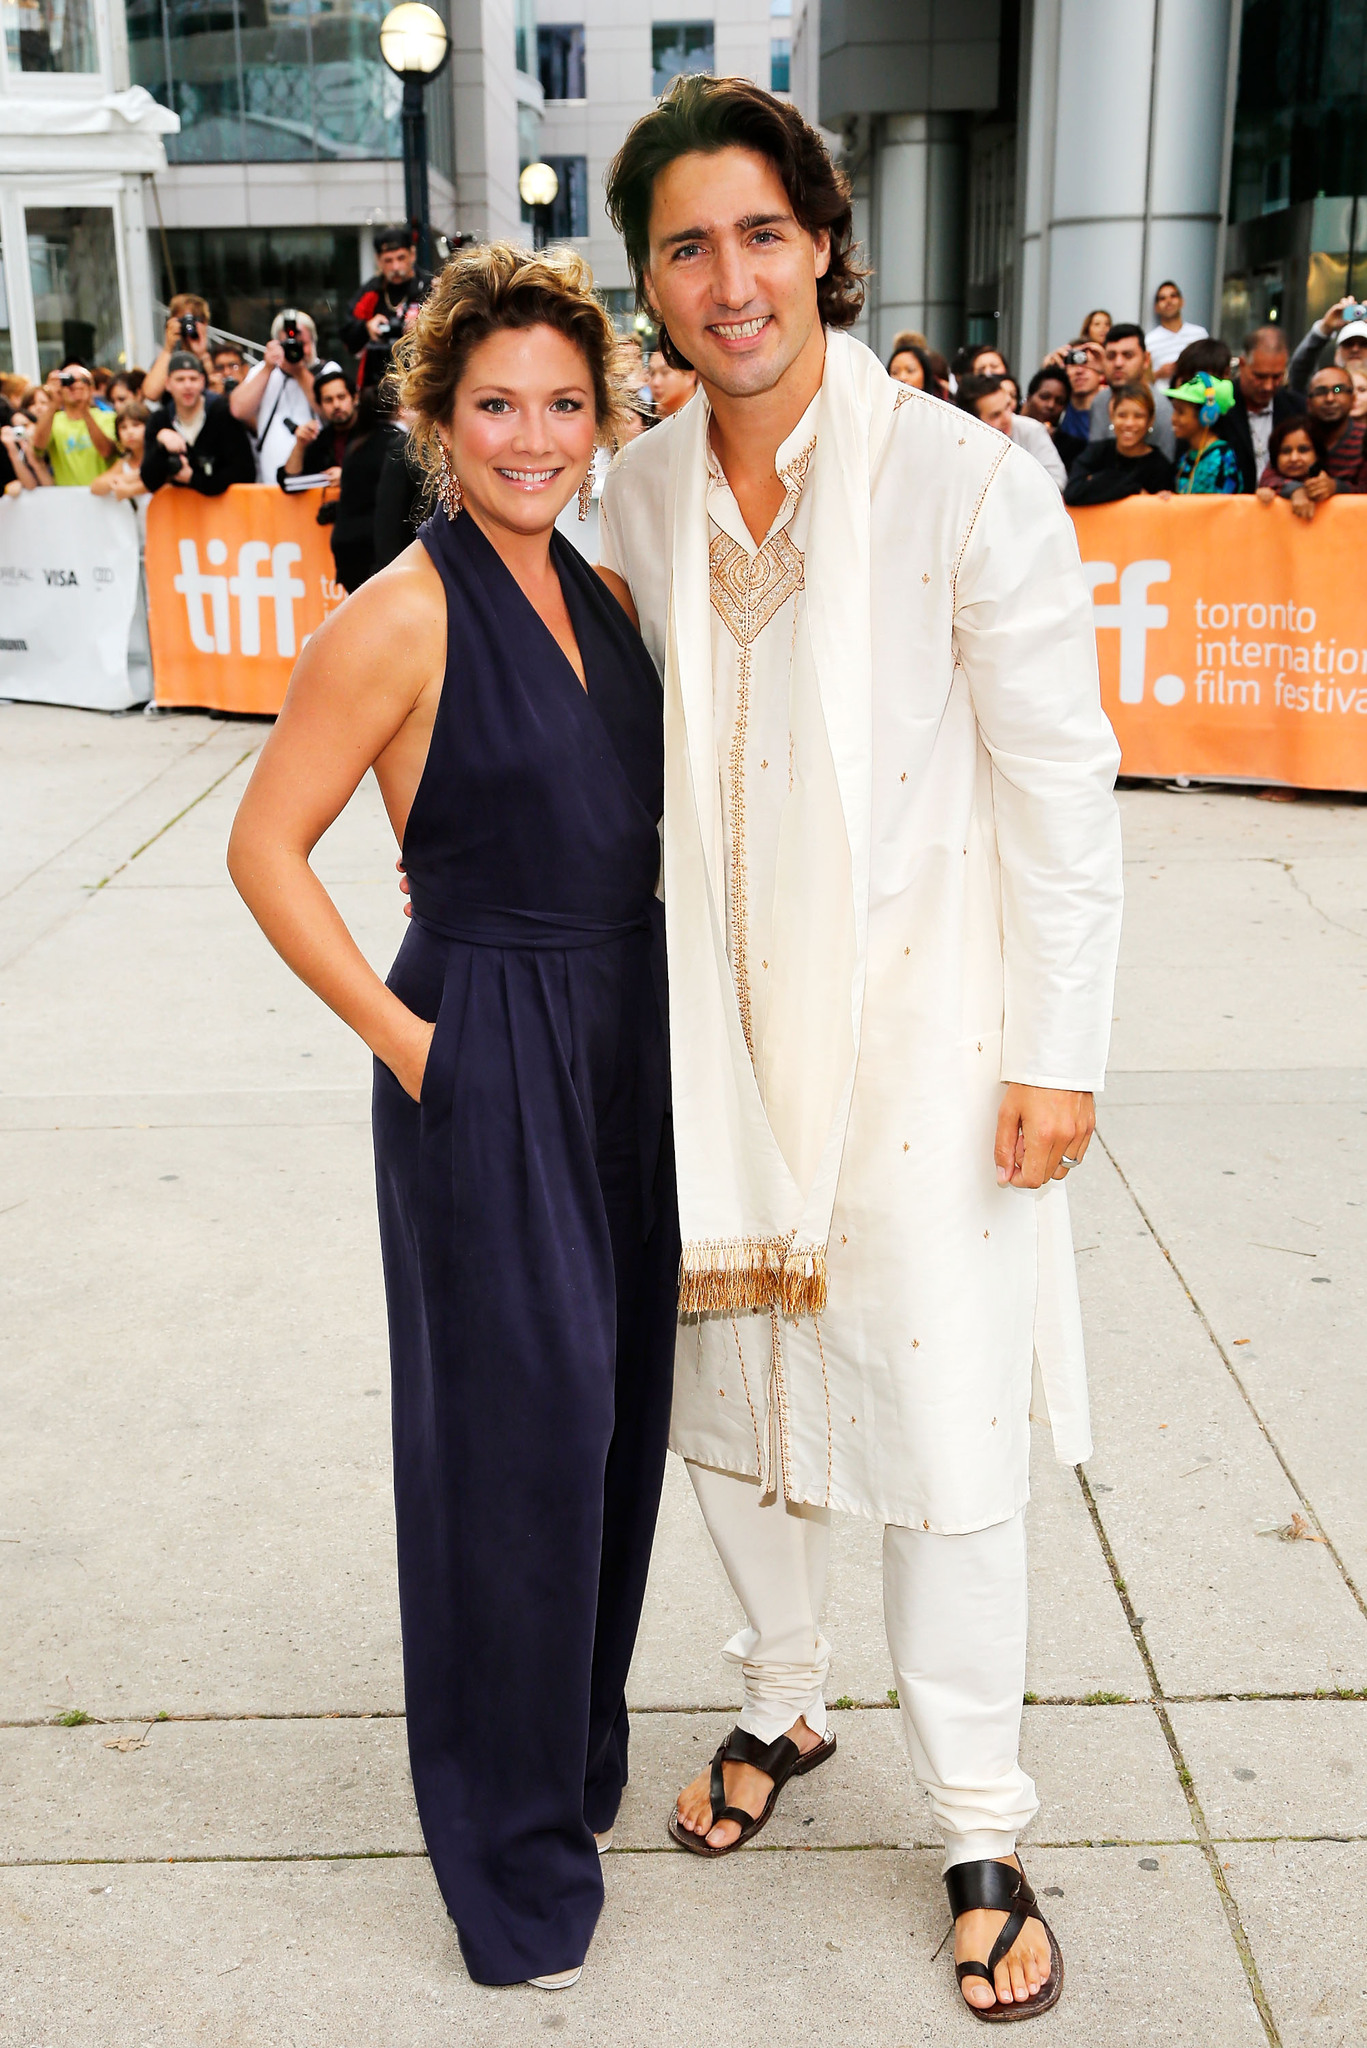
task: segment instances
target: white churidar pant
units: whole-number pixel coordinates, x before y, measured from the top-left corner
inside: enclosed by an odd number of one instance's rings
[[[884,1528],[883,1575],[885,1621],[908,1754],[946,1843],[945,1868],[963,1861],[1008,1855],[1039,1808],[1033,1782],[1019,1767],[1018,1752],[1025,1669],[1027,1594],[1023,1511],[1007,1520],[967,1534],[945,1535],[890,1524]],[[787,1732],[800,1714],[817,1735],[826,1732],[824,1689],[831,1651],[819,1628],[829,1553],[829,1511],[762,1498],[755,1480],[689,1462],[688,1468],[708,1530],[748,1620],[722,1653],[742,1669],[746,1700],[738,1724],[766,1743]]]

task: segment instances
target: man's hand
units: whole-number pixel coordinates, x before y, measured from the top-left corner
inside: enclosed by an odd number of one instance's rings
[[[387,333],[389,323],[388,314],[377,312],[365,323],[367,333],[371,340],[377,342],[384,338]]]
[[[1319,475],[1309,477],[1301,488],[1310,500],[1317,503],[1336,494],[1336,479],[1322,471]]]
[[[185,455],[187,445],[182,436],[174,429],[167,427],[159,430],[157,436],[158,441],[169,453]]]
[[[297,425],[295,438],[298,444],[309,444],[317,439],[322,430],[322,423],[316,420],[311,419]]]
[[[995,1149],[998,1185],[1037,1189],[1052,1179],[1065,1179],[1069,1169],[1061,1164],[1064,1157],[1078,1165],[1085,1156],[1095,1125],[1094,1096],[1089,1092],[1075,1092],[1008,1083],[998,1116]]]
[[[341,465],[331,465],[323,474],[327,477],[329,487],[340,485],[341,473]]]
[[[1356,299],[1352,294],[1333,304],[1320,318],[1319,325],[1323,334],[1328,337],[1338,332],[1346,323],[1346,309],[1356,304]]]

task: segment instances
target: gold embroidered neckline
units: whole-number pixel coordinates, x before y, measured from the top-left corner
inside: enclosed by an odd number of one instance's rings
[[[750,701],[751,651],[755,641],[785,603],[804,588],[804,558],[784,528],[771,535],[753,556],[725,532],[715,531],[709,547],[709,584],[711,604],[740,651],[736,683],[736,712],[727,767],[727,794],[730,830],[729,898],[733,971],[744,1038],[752,1060],[754,1053],[748,957],[745,767]]]

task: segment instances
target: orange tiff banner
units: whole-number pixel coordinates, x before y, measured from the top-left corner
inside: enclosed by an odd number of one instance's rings
[[[334,579],[328,529],[317,524],[318,490],[293,496],[274,486],[240,485],[215,498],[168,486],[156,493],[149,508],[145,561],[155,702],[165,705],[273,715],[282,705],[294,661],[308,637],[346,596]]]
[[[1367,784],[1367,497],[1344,495],[1322,504],[1313,523],[1300,522],[1283,501],[1264,508],[1254,497],[1131,498],[1112,505],[1072,510],[1082,559],[1092,592],[1103,702],[1121,743],[1123,775],[1166,779],[1181,776],[1359,791]]]

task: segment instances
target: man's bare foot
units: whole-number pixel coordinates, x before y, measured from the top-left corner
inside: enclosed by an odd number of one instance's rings
[[[722,1821],[708,1831],[711,1814],[710,1765],[684,1788],[678,1796],[677,1810],[680,1826],[693,1833],[704,1836],[708,1845],[715,1848],[728,1847],[736,1841],[741,1831],[738,1822]],[[722,1764],[727,1803],[757,1818],[773,1790],[773,1778],[748,1764],[728,1762]],[[822,1739],[811,1731],[804,1717],[800,1717],[786,1733],[803,1755],[818,1746]]]
[[[984,1978],[970,1976],[961,1981],[963,1999],[978,2009],[990,2008],[995,2002],[1011,2004],[1032,1998],[1047,1981],[1052,1967],[1048,1935],[1040,1921],[1028,1918],[1009,1952],[998,1965],[994,1974],[996,1999]],[[1009,1916],[999,1911],[973,1910],[961,1914],[955,1924],[955,1963],[974,1959],[986,1963],[996,1939]],[[1020,1870],[1015,1855],[999,1859],[1013,1869]]]

